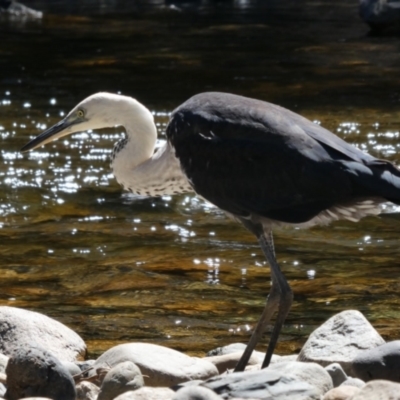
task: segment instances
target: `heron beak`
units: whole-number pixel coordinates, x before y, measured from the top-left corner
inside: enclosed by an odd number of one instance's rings
[[[74,133],[71,129],[72,126],[82,121],[72,118],[67,116],[67,117],[57,123],[39,135],[21,148],[20,152],[26,152],[34,149],[40,146],[62,137]]]

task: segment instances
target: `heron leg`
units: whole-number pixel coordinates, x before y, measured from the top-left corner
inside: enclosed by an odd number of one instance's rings
[[[256,230],[254,226],[249,227],[246,223],[245,226],[257,235],[261,248],[270,266],[272,283],[271,291],[268,297],[266,305],[260,318],[255,328],[248,344],[240,360],[235,368],[235,372],[244,370],[253,351],[263,334],[266,326],[271,319],[274,313],[278,310],[276,321],[272,333],[262,368],[264,368],[268,366],[272,357],[281,329],[289,311],[292,303],[293,293],[275,258],[275,254],[273,240],[272,231],[267,232]]]
[[[291,288],[280,268],[280,267],[276,260],[272,236],[272,232],[268,231],[270,233],[259,238],[260,245],[266,258],[270,265],[272,280],[272,289],[276,288],[276,290],[271,290],[270,298],[272,294],[278,298],[273,300],[278,302],[278,312],[265,357],[261,368],[266,368],[270,362],[282,327],[291,307],[293,299],[293,293]],[[269,299],[268,299],[266,307],[267,309]]]

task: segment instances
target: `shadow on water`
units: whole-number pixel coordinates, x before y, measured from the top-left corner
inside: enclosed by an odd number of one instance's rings
[[[33,1],[28,5],[44,12],[42,20],[17,19],[0,16],[0,136],[1,140],[0,191],[0,303],[39,311],[63,321],[84,336],[93,356],[119,342],[146,340],[197,354],[229,342],[248,340],[248,330],[260,316],[269,287],[268,269],[254,239],[240,226],[226,218],[223,213],[194,196],[156,199],[136,198],[122,192],[110,173],[108,160],[114,142],[121,136],[121,128],[78,134],[23,156],[17,150],[40,131],[57,121],[84,96],[103,90],[133,95],[153,110],[161,139],[171,110],[196,92],[215,90],[232,92],[276,102],[317,121],[364,150],[399,164],[400,45],[397,37],[369,37],[367,27],[358,19],[356,5],[345,1],[325,2],[284,0],[175,3],[134,1],[103,2],[104,8],[93,7],[92,2],[55,2]],[[288,230],[276,232],[277,256],[294,290],[295,300],[277,351],[285,354],[298,350],[309,332],[334,313],[350,308],[360,309],[386,338],[399,338],[399,216],[387,214],[380,218],[368,218],[356,224],[342,222],[309,230]]]

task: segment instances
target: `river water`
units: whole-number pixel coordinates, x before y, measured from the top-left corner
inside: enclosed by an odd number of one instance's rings
[[[400,164],[399,146],[400,112],[400,48],[398,36],[369,37],[367,28],[358,18],[356,5],[343,0],[331,2],[265,1],[200,1],[172,6],[161,1],[109,1],[99,2],[55,2],[31,1],[29,5],[45,12],[39,20],[0,15],[0,129],[1,151],[0,174],[0,304],[35,310],[55,318],[75,329],[85,340],[93,357],[115,344],[136,340],[161,344],[197,355],[215,347],[237,341],[246,342],[261,312],[270,287],[269,270],[253,237],[220,211],[193,195],[157,199],[139,198],[123,192],[109,171],[109,157],[114,143],[123,134],[121,128],[74,135],[23,155],[18,152],[22,145],[61,118],[80,100],[97,91],[119,92],[135,97],[153,111],[162,141],[169,113],[191,95],[205,91],[226,91],[275,102],[316,121],[365,151]],[[360,309],[386,339],[399,339],[400,224],[396,208],[389,207],[381,218],[367,218],[358,223],[340,222],[307,230],[284,230],[275,232],[277,257],[295,293],[294,303],[283,330],[277,352],[283,354],[298,351],[310,332],[332,315],[346,309]],[[268,336],[258,349],[266,348]]]

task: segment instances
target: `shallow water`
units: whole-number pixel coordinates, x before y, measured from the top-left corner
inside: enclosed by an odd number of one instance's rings
[[[32,7],[45,11],[42,21],[0,16],[0,136],[1,142],[0,191],[0,303],[43,312],[69,325],[86,340],[92,357],[119,342],[142,340],[158,343],[199,355],[212,348],[235,341],[247,341],[248,331],[259,318],[269,287],[269,270],[253,237],[218,210],[193,195],[156,199],[139,198],[122,192],[110,173],[109,158],[112,147],[123,131],[119,128],[75,135],[22,156],[18,148],[58,120],[86,95],[103,90],[132,95],[149,107],[154,114],[161,138],[171,110],[195,93],[212,90],[227,91],[275,102],[315,120],[365,151],[400,164],[399,148],[400,58],[398,37],[369,37],[367,27],[358,19],[356,7],[345,1],[301,3],[282,1],[197,2],[197,6],[170,7],[161,2],[103,2],[104,8],[93,7],[90,1],[70,2],[70,9],[62,9],[62,2],[31,2]],[[313,329],[335,313],[348,308],[360,309],[386,339],[399,339],[399,214],[390,206],[381,218],[367,218],[357,224],[343,222],[308,230],[285,230],[275,232],[277,256],[295,292],[294,304],[285,325],[277,351],[282,354],[297,351]],[[267,338],[258,348],[265,348]]]

